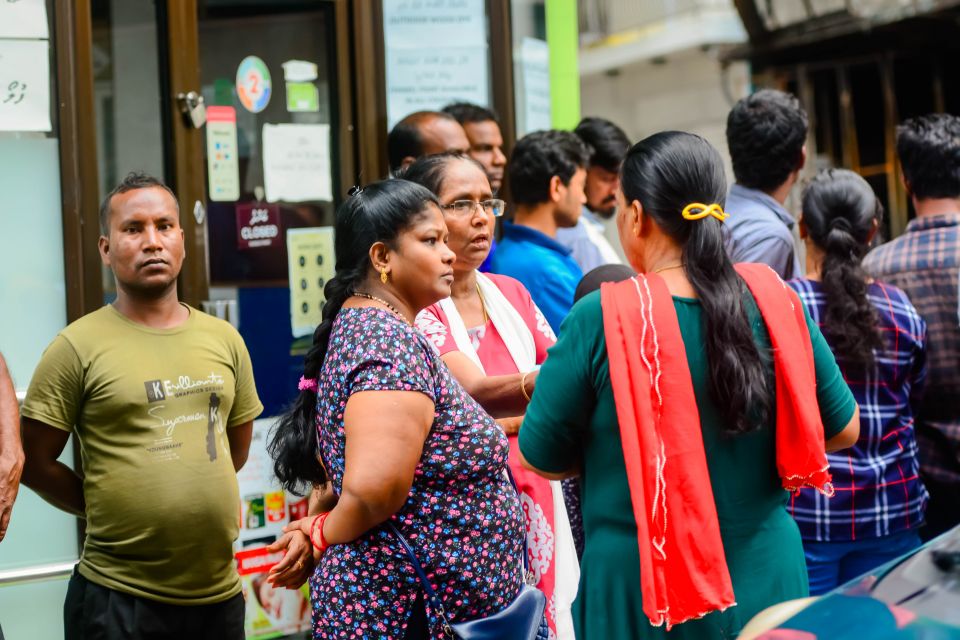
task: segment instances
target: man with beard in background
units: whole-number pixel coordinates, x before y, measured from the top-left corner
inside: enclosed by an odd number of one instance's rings
[[[571,255],[585,274],[599,266],[622,263],[620,256],[604,235],[604,221],[612,218],[616,211],[616,193],[619,186],[619,176],[620,166],[630,146],[629,140],[623,130],[613,123],[602,118],[588,117],[581,121],[573,132],[586,144],[590,152],[585,189],[587,201],[582,210],[582,214],[576,226],[558,230],[556,240],[572,251]]]

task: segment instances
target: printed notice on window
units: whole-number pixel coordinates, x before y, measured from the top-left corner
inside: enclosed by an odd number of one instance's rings
[[[439,47],[486,46],[486,28],[485,0],[383,0],[383,21],[387,48],[420,48],[428,46]]]
[[[453,102],[467,102],[480,105],[489,105],[488,52],[485,47],[440,49],[431,48],[394,50],[388,54],[387,67],[387,96],[388,128],[392,128],[397,122],[410,113],[425,110],[439,110]]]
[[[0,0],[0,38],[22,38],[45,39],[49,37],[46,0]]]
[[[323,304],[325,303],[324,288],[326,284],[334,275],[334,227],[287,229],[288,272],[291,304],[291,322],[292,336],[297,337],[311,335],[321,321]]]
[[[39,132],[51,131],[50,106],[49,47],[47,40],[18,40],[0,39],[0,131]]]
[[[550,129],[552,125],[549,68],[549,48],[546,41],[532,38],[524,38],[521,47],[521,76],[523,106],[520,127],[521,135],[534,131]]]
[[[463,101],[489,106],[489,60],[487,36],[487,19],[484,0],[383,0],[388,124],[389,129],[407,115],[418,110],[438,110],[452,102]]]
[[[328,124],[264,124],[262,134],[264,173],[264,184],[267,202],[297,202],[323,200],[332,200],[332,184],[330,150],[330,128]]]
[[[239,167],[237,153],[237,137],[236,110],[231,106],[209,106],[207,110],[206,140],[207,144],[208,188],[210,201],[235,201],[240,198]]]

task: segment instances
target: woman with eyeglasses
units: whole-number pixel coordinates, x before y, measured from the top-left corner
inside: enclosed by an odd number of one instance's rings
[[[576,553],[559,482],[550,482],[522,468],[519,461],[516,435],[535,384],[538,369],[556,336],[522,284],[510,277],[478,272],[490,249],[496,218],[503,214],[504,201],[494,198],[486,174],[476,161],[458,154],[441,154],[418,159],[401,177],[426,187],[438,197],[449,235],[447,243],[456,256],[451,296],[423,310],[417,317],[417,327],[433,342],[442,359],[464,388],[498,420],[511,441],[510,467],[516,480],[526,518],[530,566],[538,587],[548,598],[548,624],[559,638],[573,638],[571,608],[579,574]]]

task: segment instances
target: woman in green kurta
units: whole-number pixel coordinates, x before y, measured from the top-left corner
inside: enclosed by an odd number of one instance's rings
[[[672,296],[689,367],[723,547],[737,605],[673,627],[653,627],[643,612],[639,573],[638,530],[631,502],[619,423],[610,376],[600,292],[592,293],[576,304],[563,324],[558,341],[540,371],[536,392],[520,431],[519,444],[527,465],[552,478],[580,473],[585,544],[578,597],[573,608],[578,639],[643,638],[733,638],[753,615],[772,604],[808,595],[805,563],[797,527],[784,508],[788,496],[777,474],[773,410],[763,411],[762,398],[746,410],[757,424],[741,433],[732,432],[728,397],[718,401],[711,370],[711,355],[725,348],[734,353],[731,339],[719,345],[710,332],[724,333],[704,307],[708,301],[715,310],[717,300],[703,286],[713,286],[734,272],[722,252],[711,281],[701,285],[694,263],[700,258],[686,247],[692,233],[676,233],[678,225],[713,225],[719,243],[719,220],[682,220],[672,226],[663,217],[679,216],[686,202],[722,202],[725,187],[719,155],[703,140],[687,134],[659,134],[638,144],[629,154],[622,173],[624,198],[618,216],[622,242],[632,265],[640,273],[660,272]],[[807,317],[816,374],[816,396],[828,449],[847,447],[856,437],[857,407],[817,326]],[[743,335],[752,336],[769,393],[766,406],[771,409],[774,384],[769,335],[752,296],[739,286]],[[649,189],[682,194],[685,203],[672,207],[633,184],[640,177]],[[668,183],[688,168],[697,173],[686,191]],[[697,250],[704,250],[706,232],[698,231]]]

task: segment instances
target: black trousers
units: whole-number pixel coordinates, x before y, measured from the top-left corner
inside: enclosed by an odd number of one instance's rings
[[[184,606],[162,603],[124,593],[90,582],[75,569],[68,586],[64,609],[65,640],[172,640],[186,639],[209,640],[244,640],[245,603],[241,593],[223,602],[208,605]]]

